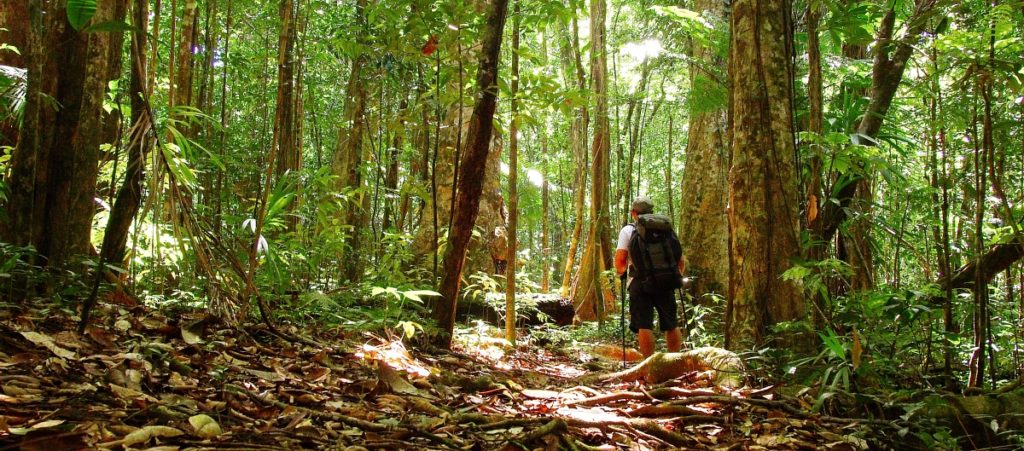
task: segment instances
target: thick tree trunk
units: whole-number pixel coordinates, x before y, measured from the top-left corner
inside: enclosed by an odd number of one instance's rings
[[[148,69],[146,54],[146,33],[148,29],[148,0],[135,0],[132,22],[135,29],[130,49],[130,78],[129,93],[131,101],[131,132],[128,142],[128,163],[123,183],[118,192],[107,224],[101,251],[102,259],[109,264],[120,265],[124,263],[127,239],[130,227],[141,205],[144,170],[147,156],[152,146],[150,134],[153,119],[149,117],[149,107],[145,90],[146,76]]]
[[[606,32],[605,26],[606,6],[604,0],[593,0],[591,4],[591,86],[596,98],[594,113],[595,127],[591,153],[593,157],[591,169],[592,186],[590,208],[591,222],[583,255],[572,288],[571,298],[580,321],[596,320],[603,321],[609,306],[614,306],[614,298],[609,287],[602,285],[600,276],[606,268],[606,261],[610,258],[609,245],[607,187],[609,173],[610,131],[608,108],[607,62],[605,38]]]
[[[730,63],[730,77],[732,88],[732,159],[730,173],[729,229],[730,233],[730,281],[726,323],[726,348],[745,349],[763,344],[768,326],[780,322],[802,319],[804,312],[802,297],[792,283],[783,281],[780,275],[790,267],[790,259],[799,254],[796,174],[792,100],[792,32],[789,21],[790,3],[786,0],[755,1],[742,0],[733,3]]]
[[[693,278],[692,292],[701,300],[709,293],[725,294],[728,289],[729,271],[728,248],[728,219],[726,213],[728,197],[728,144],[726,107],[691,112],[681,194],[682,199],[679,228],[679,237],[687,263],[687,275]],[[691,86],[691,97],[707,90],[707,85],[717,83],[707,70],[725,73],[725,62],[714,56],[714,50],[694,41],[693,46],[693,57],[696,62],[690,66]],[[699,0],[695,6],[697,12],[726,20],[727,14],[725,2],[721,0]]]
[[[450,238],[444,254],[442,278],[440,285],[441,299],[435,305],[433,316],[442,330],[437,343],[445,349],[450,348],[454,327],[461,277],[468,246],[479,210],[485,175],[480,169],[486,163],[490,148],[497,97],[497,82],[501,41],[507,10],[507,0],[493,0],[487,9],[484,27],[482,31],[482,47],[476,82],[480,92],[469,123],[470,130],[461,171]]]
[[[23,53],[27,50],[27,42],[29,21],[28,12],[28,3],[24,0],[0,0],[0,42],[14,47]],[[8,146],[13,147],[17,145],[18,127],[14,121],[0,121],[0,146]],[[8,50],[0,50],[0,65],[24,68],[26,63],[22,54]]]
[[[484,168],[485,179],[477,219],[474,225],[481,233],[479,237],[472,237],[464,269],[465,273],[485,272],[491,274],[504,274],[504,265],[507,249],[506,212],[500,179],[501,154],[504,142],[496,135],[492,138],[491,147]],[[457,126],[458,116],[457,107],[453,107],[445,116],[440,138],[438,161],[434,168],[438,181],[436,195],[427,198],[419,219],[417,231],[412,244],[415,253],[428,261],[435,251],[433,215],[432,211],[436,201],[439,223],[437,228],[440,237],[449,226],[448,219],[451,215],[452,198],[455,192],[450,184],[440,182],[454,179],[454,149],[457,142],[469,143],[470,122],[465,120],[461,131],[463,138],[459,139]],[[466,107],[463,117],[472,116],[472,108]],[[460,167],[466,164],[464,151]]]
[[[96,208],[94,204],[103,113],[102,106],[108,82],[110,49],[115,33],[83,33],[73,30],[67,21],[63,3],[33,1],[29,3],[30,24],[24,56],[28,67],[28,91],[21,137],[13,158],[9,184],[11,196],[7,206],[8,220],[3,226],[2,235],[6,241],[20,245],[33,245],[49,266],[62,267],[70,256],[89,253],[92,219]],[[118,0],[100,0],[92,23],[114,20]],[[58,110],[51,107],[54,102],[61,106]]]
[[[16,67],[25,67],[24,55],[28,48],[29,27],[29,2],[25,0],[0,0],[0,42],[17,48],[21,53],[7,50],[0,51],[0,65],[4,65]]]

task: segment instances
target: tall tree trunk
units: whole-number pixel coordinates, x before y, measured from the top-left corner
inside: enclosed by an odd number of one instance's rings
[[[367,56],[361,52],[353,61],[347,87],[343,115],[343,123],[339,129],[337,142],[332,161],[332,173],[337,177],[333,186],[334,192],[340,192],[346,189],[357,190],[362,186],[361,168],[364,150],[365,118],[367,95],[365,72]],[[360,271],[361,266],[359,252],[361,230],[356,224],[361,221],[362,201],[359,193],[344,206],[346,224],[354,228],[348,242],[350,246],[346,256],[342,258],[344,265],[343,272],[347,280],[354,280]],[[356,8],[356,23],[365,30],[365,19],[367,0],[358,0]]]
[[[131,106],[131,131],[128,142],[128,164],[122,185],[118,191],[105,231],[101,254],[104,261],[112,264],[119,265],[124,263],[127,239],[130,227],[141,205],[145,163],[153,142],[149,134],[152,129],[152,118],[148,116],[149,108],[146,93],[146,83],[148,68],[146,53],[146,35],[148,28],[148,0],[135,0],[132,13],[132,21],[134,29],[130,49],[130,80],[129,91]]]
[[[569,112],[570,130],[569,136],[575,168],[573,190],[574,225],[569,239],[560,291],[561,297],[568,297],[575,261],[584,224],[584,210],[588,172],[586,139],[588,135],[589,121],[589,109],[583,102],[574,112]],[[567,85],[574,79],[577,89],[583,91],[586,87],[586,79],[580,55],[577,20],[574,16],[571,21],[572,31],[566,29],[561,48],[561,57]]]
[[[280,26],[278,49],[278,80],[272,145],[278,153],[278,163],[276,169],[276,175],[279,180],[286,172],[298,170],[299,166],[299,149],[295,147],[294,66],[294,49],[296,16],[294,0],[280,0],[279,10]]]
[[[609,216],[607,200],[610,146],[610,128],[609,124],[606,41],[606,5],[604,0],[595,0],[590,3],[591,22],[590,26],[591,88],[596,98],[594,113],[595,121],[594,137],[591,152],[593,157],[591,169],[592,186],[590,208],[591,221],[583,254],[572,288],[571,297],[578,318],[583,321],[596,320],[603,321],[608,307],[613,300],[610,289],[602,284],[601,277],[609,257],[608,243],[609,233],[608,226]]]
[[[181,21],[180,42],[177,48],[178,53],[174,61],[174,82],[172,90],[172,106],[192,106],[192,87],[193,51],[195,43],[194,37],[197,18],[197,0],[187,0],[184,9]]]
[[[617,193],[622,203],[620,212],[622,224],[630,221],[630,205],[635,195],[633,181],[634,173],[642,173],[640,169],[640,163],[636,160],[639,147],[641,126],[648,85],[652,67],[648,59],[641,64],[641,75],[635,91],[629,99],[627,106],[627,113],[625,123],[628,147],[628,156],[625,156],[625,172],[621,173],[619,182],[623,188]],[[618,158],[623,159],[621,153]],[[637,175],[638,182],[640,177]]]
[[[385,180],[385,188],[388,195],[386,195],[383,222],[384,231],[390,229],[396,224],[402,224],[401,218],[395,218],[395,213],[401,209],[395,209],[395,197],[400,195],[398,187],[400,159],[400,152],[404,145],[405,132],[406,128],[406,116],[409,112],[409,102],[408,93],[401,98],[398,110],[398,126],[394,134],[393,140],[388,153],[388,165]]]
[[[807,18],[808,54],[808,105],[809,112],[808,131],[817,136],[824,136],[822,62],[818,29],[821,16],[820,5],[812,2],[808,4]],[[805,194],[805,226],[815,222],[820,211],[819,202],[822,198],[822,161],[818,152],[810,151],[810,179]],[[829,309],[820,293],[812,293],[809,300],[813,305],[811,313],[815,330],[824,330],[830,315]],[[810,260],[824,260],[826,247],[814,246],[808,256]]]
[[[790,258],[799,255],[798,223],[792,95],[792,31],[789,17],[791,4],[786,0],[740,0],[733,4],[731,23],[730,69],[732,117],[732,158],[729,179],[730,282],[726,321],[726,348],[745,349],[763,344],[768,326],[780,322],[802,319],[804,308],[800,294],[793,284],[782,280],[781,274],[790,267]]]
[[[728,245],[729,228],[726,207],[728,199],[728,174],[727,109],[723,106],[707,110],[691,111],[685,165],[682,180],[679,237],[687,263],[686,270],[692,281],[692,292],[701,300],[706,299],[705,295],[712,293],[724,294],[728,289],[729,272]],[[717,73],[725,73],[725,62],[716,57],[713,49],[694,41],[693,46],[693,63],[690,68],[691,96],[698,96],[710,84],[717,83]],[[698,0],[695,6],[700,13],[725,20],[728,13],[724,0]]]
[[[102,108],[108,82],[110,47],[117,33],[83,33],[70,28],[63,3],[33,0],[28,5],[30,22],[24,55],[28,70],[27,96],[21,136],[11,164],[10,197],[7,207],[8,219],[0,232],[6,241],[20,245],[33,245],[48,265],[61,268],[71,256],[90,252],[90,235],[95,206],[93,202],[98,172],[98,158],[104,114]],[[114,20],[118,0],[100,0],[92,23]],[[59,109],[52,108],[53,103],[60,105]]]
[[[513,0],[513,25],[511,49],[510,98],[509,155],[508,198],[508,241],[506,261],[506,286],[505,338],[511,343],[515,344],[516,334],[515,328],[516,314],[516,283],[518,240],[518,191],[517,187],[518,179],[518,122],[519,104],[517,99],[519,83],[520,4],[519,0]]]
[[[484,167],[489,153],[496,101],[498,72],[501,40],[507,11],[507,0],[494,0],[488,6],[482,36],[482,47],[476,80],[476,85],[480,92],[470,120],[467,147],[459,178],[459,186],[450,240],[445,250],[440,290],[441,298],[434,308],[433,316],[442,330],[437,343],[446,349],[451,347],[462,270],[473,228],[478,213],[485,175],[479,168]]]

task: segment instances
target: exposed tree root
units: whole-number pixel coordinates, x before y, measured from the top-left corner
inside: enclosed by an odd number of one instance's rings
[[[735,388],[743,385],[744,366],[741,359],[734,353],[725,349],[710,347],[702,347],[691,350],[674,353],[655,353],[634,367],[621,371],[604,375],[598,375],[590,380],[595,378],[600,381],[634,381],[642,379],[649,383],[658,383],[677,378],[691,372],[704,371],[709,371],[713,373],[712,379],[716,385],[724,387]]]

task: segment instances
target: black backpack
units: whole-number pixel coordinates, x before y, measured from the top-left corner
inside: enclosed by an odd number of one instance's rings
[[[644,291],[651,293],[669,291],[682,287],[682,279],[677,265],[682,255],[681,246],[675,233],[672,228],[671,221],[667,216],[656,214],[641,214],[634,226],[634,232],[630,238],[628,250],[631,258],[631,273],[635,281],[640,284]]]

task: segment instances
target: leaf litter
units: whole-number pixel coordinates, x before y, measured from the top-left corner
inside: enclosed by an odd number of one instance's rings
[[[173,317],[142,307],[105,306],[95,325],[77,336],[74,316],[25,308],[0,317],[0,449],[44,450],[79,449],[138,449],[161,450],[198,449],[526,449],[794,449],[862,450],[870,446],[865,431],[876,425],[806,413],[806,400],[786,399],[772,387],[736,390],[713,386],[711,379],[696,373],[654,386],[640,382],[581,385],[581,378],[596,369],[615,370],[622,364],[611,358],[593,358],[593,349],[548,348],[526,342],[514,347],[501,339],[482,339],[482,335],[460,337],[453,352],[413,352],[399,340],[335,330],[312,332],[282,326],[286,334],[305,334],[301,340],[290,340],[259,325],[236,330],[184,314]]]

